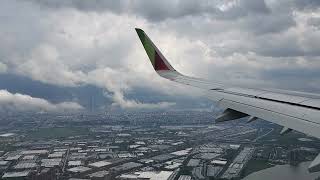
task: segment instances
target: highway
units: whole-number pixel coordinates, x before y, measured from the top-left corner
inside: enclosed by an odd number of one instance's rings
[[[264,134],[263,134],[259,136],[255,139],[251,142],[256,142],[260,139],[266,136],[274,131],[274,128],[270,128],[270,130]],[[259,129],[262,130],[262,128]]]

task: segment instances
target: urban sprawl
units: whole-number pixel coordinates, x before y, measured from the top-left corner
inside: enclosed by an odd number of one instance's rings
[[[68,179],[72,180],[81,179],[117,179],[121,180],[132,179],[174,180],[209,179],[240,179],[253,172],[280,164],[289,164],[294,165],[300,162],[311,160],[317,155],[320,143],[315,139],[297,132],[293,132],[284,136],[279,135],[280,127],[262,120],[249,124],[244,120],[219,124],[214,124],[214,116],[209,112],[129,112],[127,113],[82,114],[71,114],[67,115],[42,113],[34,114],[18,114],[6,115],[0,122],[0,178],[5,179],[17,179],[44,180]]]

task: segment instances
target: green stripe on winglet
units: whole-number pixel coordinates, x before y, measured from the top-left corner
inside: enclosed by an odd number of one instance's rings
[[[136,31],[141,41],[148,56],[153,66],[154,68],[155,66],[155,50],[152,44],[149,39],[145,34],[143,30],[136,28]]]

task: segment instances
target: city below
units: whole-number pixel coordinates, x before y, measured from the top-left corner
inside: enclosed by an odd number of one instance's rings
[[[219,179],[241,179],[265,169],[281,165],[298,166],[302,162],[310,161],[319,153],[320,141],[316,139],[295,131],[284,135],[280,135],[281,127],[263,120],[259,120],[248,124],[245,119],[229,122],[216,124],[212,112],[182,111],[176,112],[138,112],[91,114],[49,114],[43,113],[17,114],[7,115],[0,120],[0,178],[5,179],[55,180],[116,179],[122,180],[131,179],[172,180]]]

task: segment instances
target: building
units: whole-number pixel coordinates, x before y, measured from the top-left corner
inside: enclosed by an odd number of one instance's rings
[[[187,165],[189,167],[195,167],[199,165],[200,163],[200,159],[190,159]]]
[[[62,152],[58,151],[60,152],[55,152],[51,154],[48,155],[48,158],[62,158],[65,154],[65,152]]]
[[[113,163],[106,161],[99,161],[97,162],[96,162],[88,164],[89,166],[98,168],[110,165],[111,164]]]
[[[32,180],[56,180],[57,178],[56,173],[54,169],[55,168],[45,168],[35,175],[34,176]]]
[[[32,177],[31,177],[33,173],[31,170],[27,170],[25,171],[9,172],[4,173],[4,176],[3,174],[2,179],[7,180],[25,180],[32,179]]]
[[[110,175],[109,171],[99,171],[88,175],[89,178],[93,180],[104,180],[112,178],[110,176]]]
[[[68,169],[69,172],[78,173],[86,172],[87,171],[91,170],[91,168],[83,166],[79,166],[75,167]]]
[[[5,166],[9,165],[10,161],[4,161],[0,160],[0,166]]]
[[[44,167],[50,168],[53,167],[58,167],[62,166],[62,159],[60,158],[56,158],[58,159],[42,159],[41,162],[42,162],[41,166]]]
[[[207,167],[206,176],[211,178],[215,178],[219,175],[223,168],[224,167],[219,166],[209,165]]]
[[[49,153],[49,151],[47,150],[25,150],[27,151],[22,151],[21,154],[24,155],[44,155]]]
[[[37,159],[37,156],[35,155],[27,155],[23,157],[22,160],[33,160]]]
[[[178,180],[191,180],[193,178],[191,176],[185,175],[181,175]]]
[[[68,164],[69,167],[80,166],[82,165],[82,162],[78,160],[76,161],[69,161]]]
[[[222,176],[223,179],[235,179],[240,178],[241,172],[246,165],[248,161],[252,158],[254,152],[254,148],[246,147],[237,155],[237,156],[229,166],[227,170],[226,170]]]
[[[211,164],[219,166],[223,166],[227,164],[227,161],[225,160],[213,160],[212,159]]]
[[[22,156],[19,154],[15,155],[8,156],[5,160],[8,161],[13,161],[20,160],[18,159]]]
[[[125,174],[121,175],[116,179],[125,180],[135,179],[152,180],[169,180],[173,174],[173,171],[147,171],[143,172],[136,172],[132,174]]]
[[[35,169],[38,165],[36,163],[32,162],[22,162],[18,163],[18,164],[14,166],[14,169],[20,170],[27,169]]]
[[[140,167],[142,166],[142,164],[133,162],[127,162],[129,163],[125,163],[121,165],[120,165],[110,168],[110,170],[116,172],[125,171]]]

